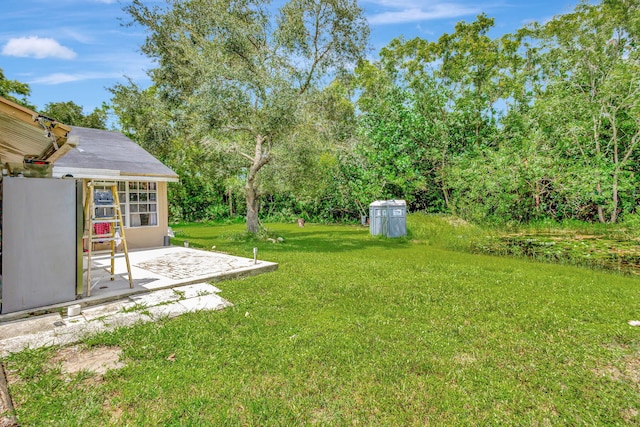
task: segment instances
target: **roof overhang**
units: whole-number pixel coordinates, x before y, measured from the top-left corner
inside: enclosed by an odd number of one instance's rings
[[[0,162],[22,162],[25,156],[31,156],[37,160],[48,161],[52,163],[76,145],[74,141],[67,137],[72,127],[65,125],[0,96]]]
[[[179,182],[179,178],[175,176],[156,175],[148,174],[131,174],[123,173],[119,170],[103,169],[97,169],[70,167],[53,166],[53,177],[60,178],[67,176],[71,176],[78,179],[90,179],[116,181],[137,181],[160,182]]]

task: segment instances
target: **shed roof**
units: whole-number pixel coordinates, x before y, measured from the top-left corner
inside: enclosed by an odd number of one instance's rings
[[[378,200],[371,203],[369,207],[395,207],[406,206],[406,201],[404,200]]]
[[[71,126],[70,136],[77,140],[78,145],[57,161],[54,168],[54,176],[69,173],[78,178],[98,178],[107,177],[111,179],[143,179],[178,182],[178,175],[133,141],[119,132]]]

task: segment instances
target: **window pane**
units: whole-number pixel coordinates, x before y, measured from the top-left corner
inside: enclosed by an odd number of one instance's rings
[[[123,188],[119,194],[123,207],[122,211],[127,220],[128,226],[130,227],[153,226],[158,225],[157,210],[158,212],[158,205],[157,182],[141,182],[133,181],[131,182],[123,183]]]

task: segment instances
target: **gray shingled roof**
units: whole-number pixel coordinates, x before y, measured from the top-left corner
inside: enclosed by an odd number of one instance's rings
[[[119,170],[121,175],[164,177],[174,179],[178,178],[178,175],[126,136],[118,132],[78,127],[73,126],[69,137],[77,140],[77,147],[73,149],[56,161],[56,166],[75,168],[114,170]]]

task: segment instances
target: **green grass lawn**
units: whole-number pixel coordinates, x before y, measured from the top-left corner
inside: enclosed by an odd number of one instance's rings
[[[253,246],[259,247],[259,258],[280,263],[278,272],[219,284],[223,297],[236,305],[223,311],[186,314],[174,319],[122,329],[90,339],[89,345],[121,346],[126,366],[101,378],[85,373],[66,378],[49,360],[55,349],[22,352],[4,361],[18,381],[10,385],[21,425],[257,425],[399,426],[404,425],[640,425],[640,329],[629,326],[626,321],[640,318],[640,281],[636,278],[575,267],[472,254],[444,249],[464,244],[469,231],[435,224],[422,217],[411,217],[409,239],[372,238],[365,227],[268,224],[273,235],[285,238],[283,243],[258,242],[242,237],[243,226],[180,225],[176,243],[188,238],[191,245],[251,257]]]

